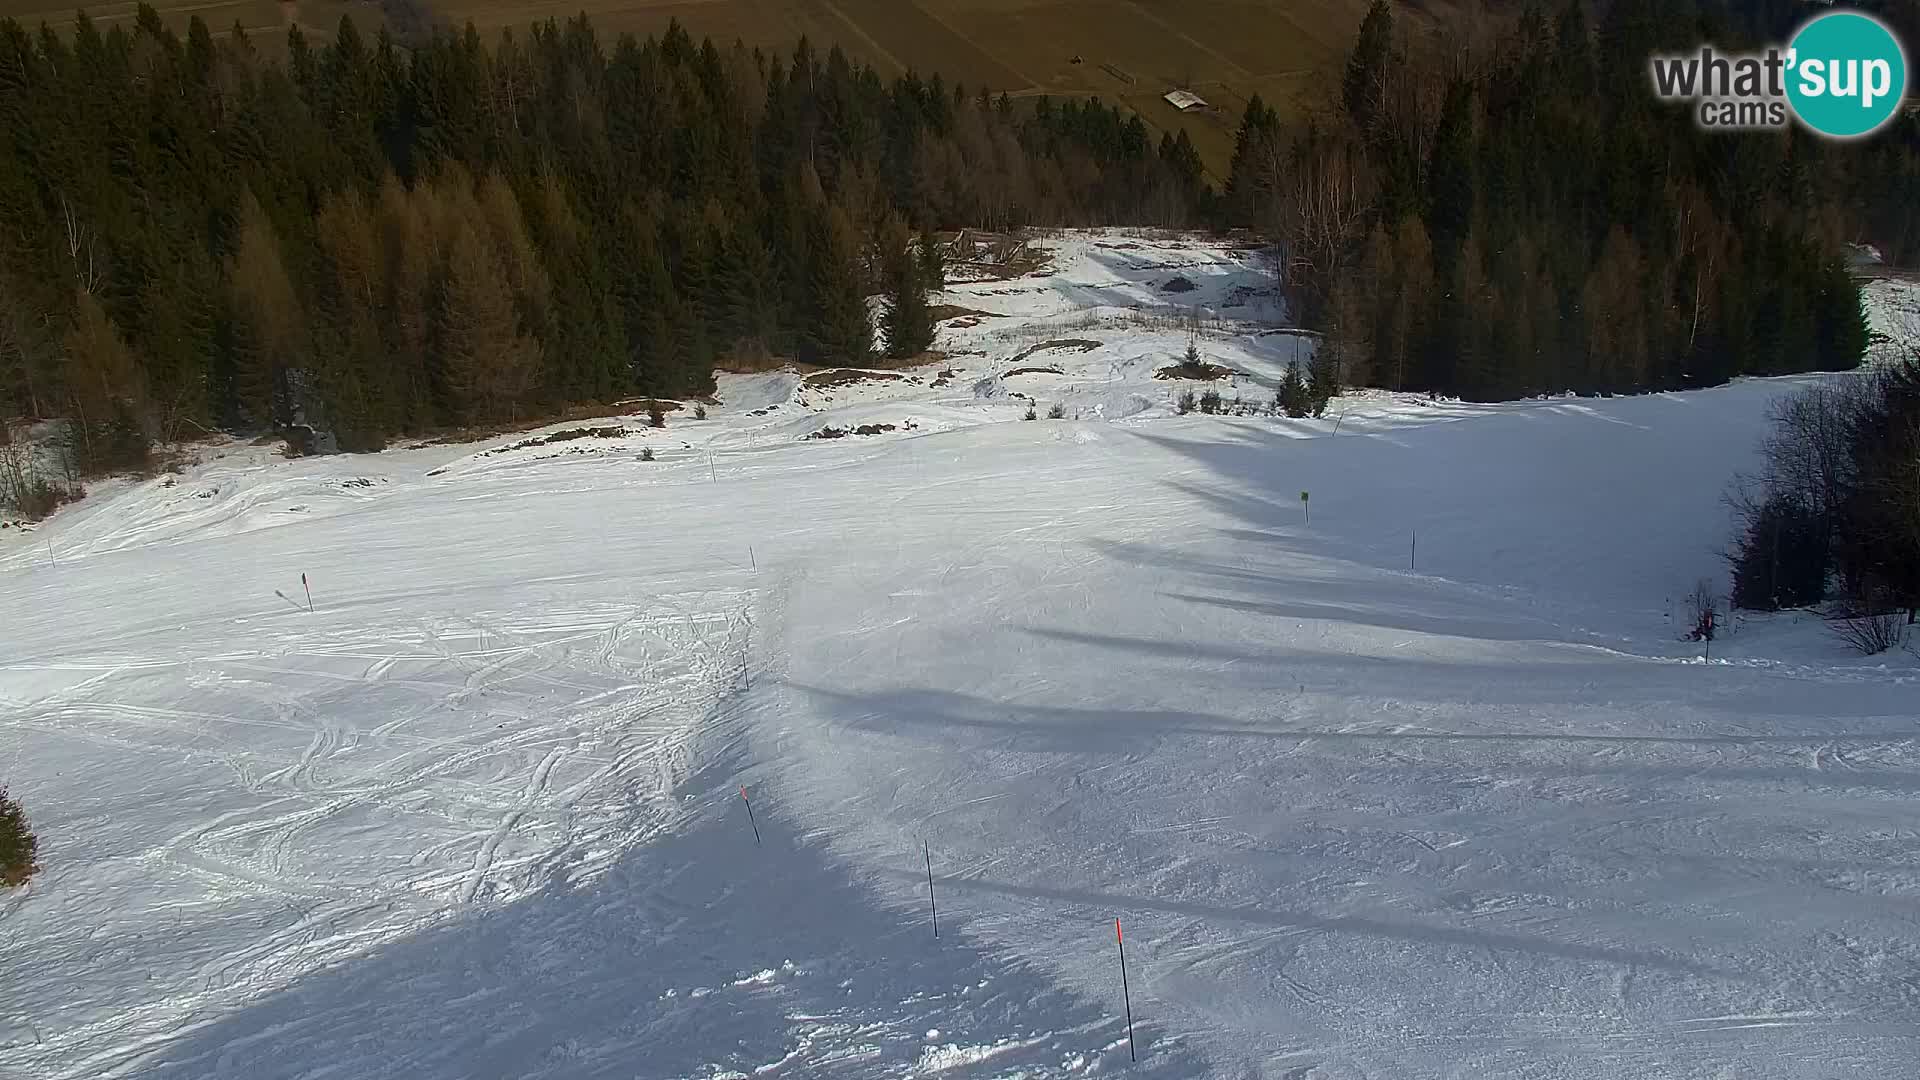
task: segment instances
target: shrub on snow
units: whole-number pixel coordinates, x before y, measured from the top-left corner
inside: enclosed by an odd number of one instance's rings
[[[1720,601],[1712,582],[1704,578],[1699,580],[1686,599],[1688,609],[1690,629],[1686,640],[1711,642],[1716,638]]]
[[[1750,515],[1746,533],[1733,557],[1732,604],[1741,609],[1773,611],[1817,604],[1825,597],[1829,566],[1829,550],[1825,524],[1802,501],[1777,491]]]
[[[1837,636],[1852,648],[1864,655],[1878,655],[1906,644],[1908,627],[1904,613],[1884,611],[1838,616],[1830,623]]]

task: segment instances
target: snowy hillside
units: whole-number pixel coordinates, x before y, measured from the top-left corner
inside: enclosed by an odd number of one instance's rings
[[[620,416],[473,443],[288,462],[264,446],[211,446],[181,475],[106,485],[39,528],[0,530],[0,772],[39,830],[44,872],[0,899],[0,1077],[1293,1077],[1813,1077],[1910,1075],[1920,1060],[1920,659],[1853,657],[1804,616],[1744,622],[1705,662],[1669,621],[1680,594],[1722,568],[1728,477],[1750,466],[1769,402],[1810,379],[1749,381],[1698,394],[1468,406],[1374,392],[1343,397],[1324,420],[1172,415],[1193,311],[1225,398],[1265,399],[1310,338],[1278,331],[1251,252],[1172,238],[1101,233],[1061,236],[1037,273],[951,287],[939,365],[899,372],[726,375],[706,418]],[[1113,919],[1124,919],[1138,1061],[1130,1063]],[[1881,327],[1911,316],[1912,287],[1883,281],[1871,293]]]

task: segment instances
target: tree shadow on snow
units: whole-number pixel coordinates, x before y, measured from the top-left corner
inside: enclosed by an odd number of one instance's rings
[[[498,910],[458,912],[447,921],[296,981],[170,1040],[141,1060],[141,1075],[166,1078],[436,1077],[703,1078],[730,1075],[877,1077],[915,1075],[937,1066],[942,1076],[1063,1075],[1075,1064],[1126,1071],[1121,1001],[1089,1001],[1059,989],[1037,970],[993,957],[971,943],[959,921],[943,911],[942,937],[933,939],[924,912],[890,910],[831,858],[789,826],[776,805],[757,803],[760,846],[722,767],[689,788],[704,791],[684,828],[635,847],[601,876],[582,884],[555,882]],[[1126,1075],[1174,1079],[1207,1071],[1178,1040],[1165,1041],[1143,1025],[1135,1031],[1147,1058]]]
[[[1121,893],[1021,885],[972,876],[941,877],[942,885],[954,892],[981,891],[1098,911],[1151,912],[1197,918],[1213,923],[1244,924],[1278,929],[1316,931],[1471,949],[1532,954],[1606,965],[1635,966],[1688,975],[1725,977],[1729,973],[1708,965],[1643,949],[1558,941],[1544,936],[1347,916],[1328,916],[1267,906],[1220,906]]]
[[[1278,430],[1247,423],[1224,423],[1201,439],[1139,431],[1136,437],[1204,467],[1210,477],[1201,483],[1170,482],[1240,524],[1238,539],[1263,539],[1300,553],[1338,559],[1406,576],[1411,553],[1417,575],[1500,587],[1571,609],[1599,606],[1610,612],[1659,610],[1663,598],[1701,576],[1719,576],[1730,522],[1720,496],[1733,474],[1751,466],[1757,418],[1782,387],[1733,387],[1716,408],[1692,410],[1683,424],[1670,417],[1687,403],[1670,394],[1595,403],[1560,401],[1509,403],[1457,423],[1382,424],[1363,417],[1341,423],[1292,420]],[[1311,493],[1311,523],[1299,497],[1302,490]],[[1537,613],[1565,622],[1559,610],[1543,607]]]
[[[929,742],[950,748],[958,732],[979,731],[992,746],[1018,751],[1122,755],[1143,754],[1168,737],[1190,736],[1340,747],[1431,746],[1421,757],[1341,762],[1344,777],[1351,782],[1375,773],[1392,782],[1396,771],[1415,767],[1424,774],[1456,769],[1479,779],[1491,774],[1511,779],[1545,780],[1618,776],[1639,781],[1689,783],[1727,782],[1908,792],[1920,791],[1920,774],[1891,769],[1808,770],[1797,763],[1807,750],[1840,744],[1889,745],[1920,743],[1920,736],[1909,732],[1715,733],[1656,735],[1552,730],[1455,732],[1404,730],[1357,731],[1280,721],[1264,722],[1178,709],[1133,709],[1015,704],[955,692],[905,689],[870,693],[847,693],[796,684],[793,688],[827,708],[847,727],[891,735],[918,729]],[[1528,759],[1523,765],[1490,757],[1484,746],[1568,751],[1657,752],[1695,751],[1698,760],[1665,764],[1613,757],[1577,759],[1559,765]],[[1728,757],[1739,750],[1795,755],[1795,761],[1774,766]],[[1446,759],[1449,748],[1457,748],[1459,760]]]

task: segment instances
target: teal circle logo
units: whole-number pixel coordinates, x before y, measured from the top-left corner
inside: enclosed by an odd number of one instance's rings
[[[1844,11],[1818,16],[1804,25],[1790,43],[1787,97],[1797,117],[1813,131],[1836,138],[1852,138],[1870,134],[1888,122],[1901,109],[1907,82],[1906,57],[1899,41],[1881,21],[1860,12]]]

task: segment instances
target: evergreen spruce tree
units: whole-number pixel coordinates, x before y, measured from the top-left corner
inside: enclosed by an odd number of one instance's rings
[[[1278,147],[1280,137],[1278,116],[1256,93],[1249,101],[1237,133],[1224,196],[1234,220],[1251,224],[1269,224],[1260,203],[1272,194],[1276,180],[1274,169],[1279,160]]]
[[[0,788],[0,888],[11,888],[25,883],[38,868],[36,857],[38,842],[26,820],[23,808],[4,788]]]
[[[1279,405],[1289,418],[1304,418],[1312,412],[1312,394],[1298,362],[1294,361],[1289,366],[1283,377],[1279,393]]]
[[[29,314],[27,291],[10,278],[4,263],[0,263],[0,407],[9,402],[28,418],[40,418],[55,403],[45,398],[54,386],[53,359],[46,333]]]
[[[1392,12],[1387,0],[1374,0],[1362,22],[1356,44],[1347,62],[1342,85],[1342,102],[1355,123],[1363,130],[1371,126],[1381,107],[1380,84],[1392,50]]]
[[[934,339],[934,327],[928,301],[926,284],[922,278],[922,261],[916,258],[904,226],[888,230],[885,242],[888,267],[887,309],[883,317],[883,332],[887,357],[901,361],[917,356],[931,349]]]
[[[1323,348],[1314,354],[1306,378],[1305,394],[1310,415],[1319,417],[1323,415],[1332,398],[1339,396],[1342,391],[1339,374],[1339,362],[1332,349]]]
[[[1815,366],[1818,370],[1847,370],[1858,366],[1866,354],[1869,332],[1860,289],[1843,262],[1838,259],[1828,259],[1817,269],[1809,286],[1813,311]]]
[[[287,271],[274,228],[256,197],[244,190],[238,213],[238,238],[226,272],[232,292],[231,375],[225,413],[237,427],[276,427],[288,423],[287,371],[304,367],[303,350],[308,337],[306,319],[293,279]]]
[[[1434,140],[1428,171],[1429,197],[1426,218],[1440,280],[1451,289],[1473,221],[1476,197],[1475,174],[1475,135],[1473,127],[1473,91],[1470,83],[1457,78],[1448,88]]]
[[[452,399],[455,417],[465,423],[493,423],[519,419],[526,394],[534,387],[541,346],[520,331],[506,269],[472,223],[463,223],[456,233],[448,257],[447,276],[437,320],[440,361]]]
[[[729,240],[734,275],[727,296],[729,322],[734,331],[734,351],[758,358],[769,355],[780,335],[780,296],[782,287],[773,249],[749,226],[741,226]]]
[[[939,243],[930,230],[922,230],[916,245],[919,275],[923,288],[929,291],[936,291],[946,288],[945,258]]]
[[[102,471],[145,466],[152,446],[146,427],[146,381],[135,357],[99,300],[89,292],[77,294],[71,326],[63,341],[66,364],[62,379],[68,390],[74,450],[85,471]]]
[[[838,207],[827,207],[818,217],[811,283],[811,324],[805,332],[810,352],[816,362],[858,366],[867,363],[872,353],[872,326],[867,306],[859,239],[845,212]]]
[[[623,334],[628,350],[628,377],[634,387],[645,394],[666,393],[677,380],[672,317],[680,302],[660,248],[658,227],[650,212],[629,205],[620,215],[618,233],[623,240],[612,249],[611,257],[617,261],[614,270],[614,291],[623,322]]]
[[[319,255],[309,317],[312,328],[311,364],[301,374],[302,392],[296,395],[295,410],[304,413],[305,423],[332,436],[339,449],[354,452],[378,450],[403,417],[398,381],[405,370],[383,355],[380,311],[371,300],[383,292],[388,266],[371,212],[357,189],[350,189],[323,204],[319,222]],[[423,198],[438,200],[444,194],[436,184]]]
[[[544,273],[548,280],[568,283],[563,287],[550,289],[549,324],[540,328],[547,347],[546,385],[554,401],[607,401],[624,386],[626,342],[609,269],[597,245],[593,244],[560,177],[549,171],[541,177],[534,230],[545,259]]]
[[[1205,166],[1186,129],[1182,128],[1175,134],[1169,134],[1164,138],[1159,154],[1159,158],[1178,189],[1186,199],[1194,199],[1203,186]]]

